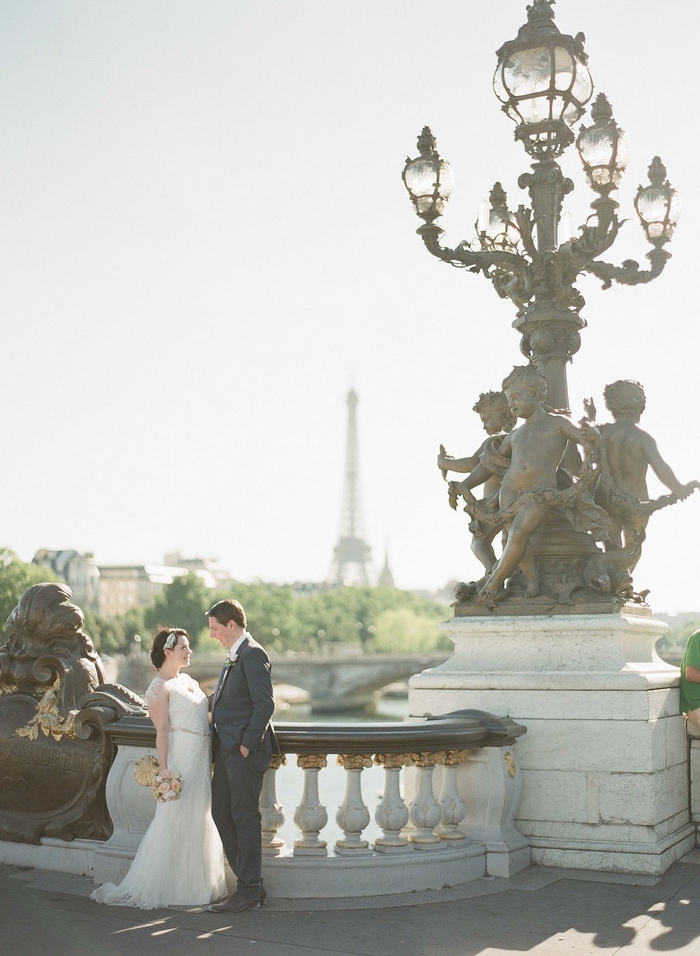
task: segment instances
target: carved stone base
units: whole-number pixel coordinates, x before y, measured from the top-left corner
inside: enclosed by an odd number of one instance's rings
[[[360,898],[389,896],[389,905],[396,905],[395,894],[409,894],[448,887],[464,887],[485,875],[485,849],[482,843],[466,840],[432,852],[418,853],[411,847],[407,855],[379,854],[369,862],[366,857],[297,857],[288,850],[275,859],[263,857],[263,875],[269,899],[299,899],[301,908],[306,900],[333,899],[335,909],[356,907]],[[100,845],[97,841],[76,840],[71,842],[43,839],[40,845],[0,841],[0,863],[91,876],[99,883],[105,880],[119,883],[129,867],[134,851],[119,858],[113,853],[110,859],[103,857],[101,870],[95,864],[95,857]],[[235,879],[227,868],[229,887],[235,887]]]
[[[441,625],[455,644],[455,653],[446,663],[410,678],[410,711],[413,716],[432,715],[473,708],[513,718],[528,728],[513,748],[522,772],[522,800],[514,821],[519,831],[530,840],[533,862],[543,865],[660,875],[694,845],[696,831],[691,821],[688,785],[688,748],[678,697],[678,670],[656,656],[654,645],[667,625],[642,614],[625,613],[612,615],[589,615],[461,618]],[[469,806],[468,793],[461,796]]]
[[[76,875],[92,875],[94,859],[94,848],[98,845],[97,841],[78,839],[69,841],[53,838],[42,838],[38,844],[0,841],[0,863],[12,866],[59,872]]]
[[[454,618],[467,617],[481,618],[486,614],[499,617],[512,616],[520,617],[538,615],[605,615],[621,613],[625,607],[621,602],[608,596],[597,599],[583,600],[579,603],[563,604],[544,594],[534,598],[525,598],[519,594],[505,592],[503,599],[486,607],[483,603],[455,603],[454,608]],[[648,611],[650,617],[652,612],[640,605],[641,612]]]
[[[263,875],[269,899],[322,899],[345,900],[348,907],[352,907],[358,898],[418,892],[445,887],[455,887],[469,883],[486,875],[485,863],[486,855],[483,844],[468,839],[457,844],[441,842],[436,849],[419,852],[412,847],[407,854],[377,854],[372,857],[330,856],[324,859],[300,858],[287,852],[274,861],[263,859]]]

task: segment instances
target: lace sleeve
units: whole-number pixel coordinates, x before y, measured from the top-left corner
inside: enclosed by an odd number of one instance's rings
[[[164,681],[160,678],[155,678],[148,687],[144,699],[149,707],[156,702],[169,700],[169,692]]]

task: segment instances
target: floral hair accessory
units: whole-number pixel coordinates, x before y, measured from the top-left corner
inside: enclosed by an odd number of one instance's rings
[[[173,631],[169,635],[164,644],[164,649],[173,649],[177,642],[178,634]]]

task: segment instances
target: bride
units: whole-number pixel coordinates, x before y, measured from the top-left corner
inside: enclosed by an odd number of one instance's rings
[[[183,783],[180,797],[168,802],[157,800],[155,816],[142,840],[128,873],[119,886],[108,882],[92,892],[92,898],[102,903],[151,909],[177,905],[206,905],[226,895],[223,848],[211,816],[211,750],[207,699],[197,682],[179,671],[190,664],[191,651],[187,631],[177,628],[159,630],[154,639],[151,659],[158,672],[144,696],[156,731],[156,747],[160,769],[180,773]]]

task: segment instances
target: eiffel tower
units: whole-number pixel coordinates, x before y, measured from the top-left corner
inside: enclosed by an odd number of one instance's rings
[[[353,388],[347,395],[348,417],[346,447],[345,476],[341,514],[340,536],[333,553],[333,564],[330,578],[332,583],[368,585],[373,583],[374,574],[370,554],[371,550],[362,537],[362,521],[360,497],[358,445],[357,438],[357,411],[358,397]]]

